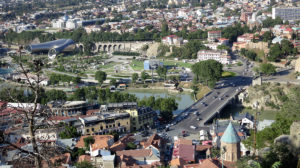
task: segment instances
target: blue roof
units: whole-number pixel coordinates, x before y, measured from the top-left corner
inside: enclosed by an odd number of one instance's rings
[[[236,131],[231,122],[230,122],[225,131],[221,139],[221,142],[230,143],[231,143],[231,144],[240,142],[240,139]]]

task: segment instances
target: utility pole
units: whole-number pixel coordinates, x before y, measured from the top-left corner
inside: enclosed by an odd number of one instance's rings
[[[256,125],[257,121],[257,116],[258,112],[256,107],[254,122],[254,129],[253,144],[253,148],[254,152],[253,155],[255,156],[255,160],[259,160],[258,159],[256,152],[256,139],[257,129]]]

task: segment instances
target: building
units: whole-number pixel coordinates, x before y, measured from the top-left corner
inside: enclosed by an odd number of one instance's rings
[[[200,50],[199,52],[198,50],[197,57],[198,61],[202,61],[212,59],[217,61],[223,64],[230,64],[231,62],[231,57],[228,55],[226,50],[220,50],[216,51],[210,50]]]
[[[235,162],[239,159],[241,154],[240,145],[240,141],[241,141],[236,131],[231,122],[230,122],[225,131],[221,139],[221,159],[225,160],[223,161]]]
[[[114,138],[113,135],[95,135],[93,136],[92,136],[95,141],[94,142],[90,147],[90,151],[102,150],[106,149],[107,151],[114,142]],[[81,136],[79,140],[76,145],[77,148],[86,148],[84,141],[84,139],[90,136],[91,135],[86,135],[88,136]]]
[[[144,70],[146,70],[157,69],[160,65],[162,67],[163,66],[163,62],[161,62],[158,60],[145,60],[144,63]]]
[[[208,41],[213,42],[220,38],[221,38],[221,31],[208,31]]]
[[[89,107],[86,101],[65,101],[67,102],[61,101],[52,101],[47,104],[50,109],[55,116],[74,116],[85,115]]]
[[[183,44],[183,38],[181,37],[179,37],[175,35],[170,35],[162,38],[162,43],[168,45],[174,45],[179,46]]]
[[[272,19],[276,19],[274,18],[279,17],[283,20],[299,20],[300,18],[300,7],[275,7],[277,8],[272,8]]]
[[[129,114],[124,112],[125,113],[105,113],[99,114],[101,115],[87,117],[83,118],[79,117],[80,122],[81,120],[82,128],[82,134],[85,135],[100,135],[115,132],[126,133],[130,131],[130,116]]]
[[[146,129],[153,127],[155,124],[155,119],[157,118],[157,114],[156,113],[152,108],[148,107],[140,107],[133,109],[129,109],[125,110],[126,112],[130,114],[130,130],[133,131],[139,130]]]
[[[72,52],[76,48],[75,43],[72,39],[60,39],[58,40],[50,41],[48,42],[36,44],[32,44],[28,46],[26,46],[26,50],[31,53],[48,53],[48,57],[51,59],[54,59],[59,53],[68,52]]]
[[[138,149],[136,150],[128,150],[118,151],[116,152],[117,160],[119,166],[117,166],[122,168],[135,167],[141,167],[145,166],[154,167],[158,167],[158,165],[161,165],[160,161],[160,157],[152,150],[154,149]]]

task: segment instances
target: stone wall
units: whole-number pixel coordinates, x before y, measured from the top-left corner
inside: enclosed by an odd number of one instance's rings
[[[295,70],[296,72],[300,72],[300,57],[296,60],[295,65]]]
[[[256,43],[250,42],[246,44],[246,49],[250,49],[248,50],[254,49],[263,50],[265,54],[266,53],[269,53],[268,44],[267,42],[260,42]]]
[[[292,148],[294,151],[295,152],[298,154],[300,153],[300,121],[296,121],[298,122],[293,122],[293,123],[290,128],[290,140],[292,147]]]

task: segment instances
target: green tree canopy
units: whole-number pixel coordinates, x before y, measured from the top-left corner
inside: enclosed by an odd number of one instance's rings
[[[139,77],[138,73],[133,73],[132,76],[132,81],[134,84]]]
[[[163,67],[159,66],[156,71],[159,77],[164,79],[165,81],[167,74],[167,69],[164,65]]]
[[[93,136],[88,136],[90,137],[87,137],[83,139],[84,141],[85,147],[88,148],[89,148],[90,145],[94,144],[95,140]]]
[[[205,61],[201,61],[197,63],[192,66],[192,71],[195,75],[195,81],[203,83],[207,86],[214,87],[215,83],[221,78],[223,70],[222,71],[223,66],[222,64],[214,60],[207,60]]]
[[[65,128],[66,129],[59,134],[60,138],[64,139],[75,138],[80,136],[80,135],[77,131],[75,127],[66,125]]]
[[[268,75],[274,74],[276,71],[276,67],[273,65],[269,63],[262,63],[259,68],[261,73]]]
[[[105,72],[101,71],[97,71],[95,74],[95,79],[101,84],[106,80],[107,74]]]

